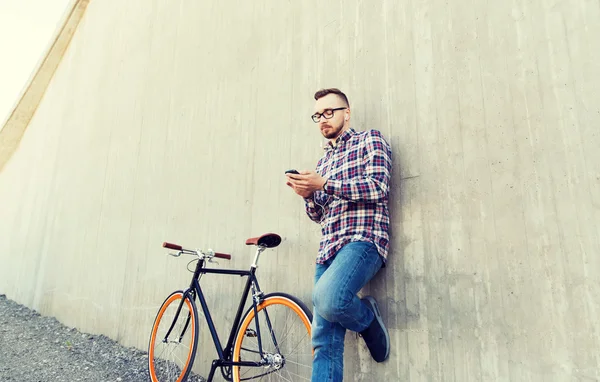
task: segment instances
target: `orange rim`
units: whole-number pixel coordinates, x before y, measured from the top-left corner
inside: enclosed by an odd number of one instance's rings
[[[259,312],[263,309],[271,305],[280,304],[292,309],[302,320],[306,328],[309,335],[311,334],[311,324],[303,310],[293,301],[284,297],[276,296],[272,297],[269,297],[260,304],[257,308],[257,312]],[[234,348],[233,359],[234,362],[238,362],[243,338],[242,333],[245,333],[248,326],[254,317],[254,310],[251,310],[242,323],[238,332]],[[234,381],[240,381],[239,370],[239,366],[233,366],[233,377]]]
[[[160,382],[155,378],[156,373],[154,367],[154,344],[155,344],[158,327],[162,319],[163,314],[173,301],[181,299],[184,293],[176,293],[169,297],[162,306],[158,314],[153,327],[149,352],[150,375],[153,382]],[[192,351],[189,351],[187,360],[183,369],[184,371],[177,380],[177,382],[181,382],[190,362]],[[193,346],[193,340],[195,337],[195,318],[193,313],[192,313],[191,318],[192,340],[190,346]],[[189,299],[184,299],[188,307],[189,311],[193,312],[193,309]]]

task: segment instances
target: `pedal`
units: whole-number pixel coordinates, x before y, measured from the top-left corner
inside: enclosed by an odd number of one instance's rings
[[[255,330],[251,329],[246,329],[246,331],[245,336],[251,338],[256,338],[257,336],[257,334]]]

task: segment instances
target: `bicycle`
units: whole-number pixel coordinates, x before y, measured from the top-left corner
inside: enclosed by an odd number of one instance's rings
[[[312,369],[311,325],[312,313],[301,300],[291,295],[283,293],[264,294],[260,289],[256,276],[256,271],[259,258],[264,249],[277,247],[281,242],[281,236],[270,233],[246,241],[247,245],[257,245],[256,257],[248,270],[230,270],[205,267],[216,258],[231,260],[231,255],[218,252],[186,249],[178,245],[165,242],[162,247],[177,251],[173,256],[178,257],[184,254],[196,256],[197,262],[190,285],[187,289],[173,292],[165,299],[155,318],[149,342],[149,370],[152,382],[185,381],[191,372],[198,344],[199,324],[196,298],[199,301],[214,343],[218,358],[213,360],[207,381],[212,381],[217,367],[227,381],[239,381],[260,378],[288,381],[310,380]],[[222,346],[200,285],[200,278],[205,274],[248,276],[226,345]],[[251,304],[242,315],[251,289]]]

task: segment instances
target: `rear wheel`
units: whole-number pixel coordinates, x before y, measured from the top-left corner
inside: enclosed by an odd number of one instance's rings
[[[167,297],[160,308],[154,321],[149,344],[149,373],[153,382],[176,382],[185,381],[191,370],[196,352],[198,337],[198,318],[197,309],[194,302],[189,296],[184,298],[183,291],[176,291]],[[181,308],[178,314],[180,304]]]
[[[255,318],[255,311],[251,308],[245,315],[240,326],[234,346],[233,361],[263,362],[263,366],[255,367],[233,366],[233,380],[237,382],[252,379],[273,381],[310,381],[312,372],[312,362],[313,356],[311,340],[311,327],[312,315],[309,309],[296,297],[281,293],[274,293],[265,296],[261,304],[257,306],[258,327]],[[263,353],[262,358],[259,351],[259,337],[261,342]]]

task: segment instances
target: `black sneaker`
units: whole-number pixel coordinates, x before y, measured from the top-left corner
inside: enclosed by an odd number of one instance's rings
[[[389,335],[382,319],[376,300],[372,296],[368,296],[360,300],[374,313],[375,317],[373,321],[367,329],[359,333],[363,338],[373,358],[377,362],[383,362],[389,357],[390,345]]]

